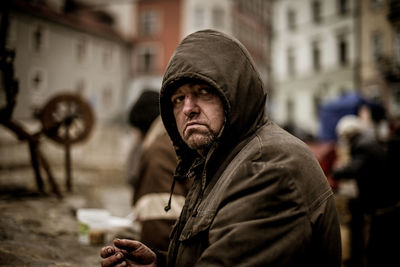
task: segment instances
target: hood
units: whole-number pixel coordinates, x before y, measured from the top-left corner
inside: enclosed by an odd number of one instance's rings
[[[226,118],[225,125],[218,142],[228,150],[256,131],[266,120],[265,109],[267,94],[253,61],[244,46],[236,40],[222,33],[211,30],[205,30],[196,32],[188,36],[179,44],[168,65],[163,80],[160,95],[160,110],[162,119],[176,150],[178,158],[183,161],[193,161],[191,155],[196,153],[188,148],[179,135],[174,117],[170,96],[178,87],[190,81],[204,82],[216,89],[223,102]]]

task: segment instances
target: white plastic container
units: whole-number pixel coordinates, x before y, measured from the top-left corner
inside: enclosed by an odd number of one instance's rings
[[[110,214],[107,210],[101,209],[78,209],[77,214],[77,218],[79,222],[79,242],[83,244],[89,245],[96,245],[104,243],[106,234],[109,227]]]

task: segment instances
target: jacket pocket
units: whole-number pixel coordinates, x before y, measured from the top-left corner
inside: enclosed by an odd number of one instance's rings
[[[194,217],[192,216],[187,222],[183,229],[181,234],[179,238],[180,241],[187,241],[193,238],[199,234],[200,233],[208,230],[209,229],[214,217],[215,213],[213,212],[207,212],[205,211],[201,212],[199,211],[197,215]]]

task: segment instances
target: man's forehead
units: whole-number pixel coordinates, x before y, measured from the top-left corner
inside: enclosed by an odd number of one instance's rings
[[[191,91],[203,88],[208,88],[216,90],[213,87],[208,84],[204,82],[190,82],[179,86],[174,90],[173,94],[179,93],[180,92],[184,92]]]

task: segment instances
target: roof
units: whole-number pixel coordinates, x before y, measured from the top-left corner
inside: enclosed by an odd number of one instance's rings
[[[74,11],[68,13],[59,11],[46,4],[39,4],[34,2],[21,0],[12,0],[10,7],[12,11],[15,11],[44,19],[54,23],[62,25],[80,31],[100,37],[112,40],[126,43],[127,41],[114,29],[110,23],[102,22],[99,18],[98,11],[92,10],[89,6],[75,9]]]

